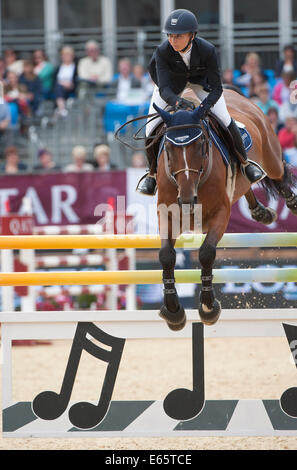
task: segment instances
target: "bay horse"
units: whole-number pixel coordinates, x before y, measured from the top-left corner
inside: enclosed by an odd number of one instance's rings
[[[181,213],[187,206],[190,217],[190,230],[194,230],[194,208],[196,203],[202,204],[202,231],[207,234],[199,250],[199,259],[201,267],[201,280],[202,284],[199,302],[199,314],[202,322],[210,326],[218,320],[221,310],[220,302],[216,299],[212,281],[213,264],[216,258],[216,247],[226,230],[230,218],[231,206],[244,195],[249,203],[249,207],[255,219],[269,225],[277,216],[272,210],[261,205],[254,196],[248,180],[243,176],[237,164],[233,177],[233,185],[227,185],[228,170],[216,146],[211,144],[207,125],[197,121],[195,111],[181,111],[171,114],[155,106],[156,110],[166,124],[163,131],[165,142],[159,157],[157,173],[158,198],[158,215],[161,244],[159,259],[163,269],[164,301],[159,314],[167,323],[171,330],[181,330],[186,322],[186,315],[175,288],[174,272],[176,260],[175,244],[177,236],[183,231],[181,223],[177,228],[170,210],[165,217],[159,208],[177,205]],[[243,124],[252,137],[253,145],[248,154],[249,159],[259,163],[265,171],[267,175],[261,184],[272,196],[284,198],[287,206],[293,214],[297,216],[297,197],[293,191],[296,181],[288,166],[283,159],[280,143],[266,115],[252,102],[232,89],[224,89],[224,95],[228,109],[233,119]],[[183,140],[187,142],[183,146]],[[212,160],[210,169],[210,157]]]

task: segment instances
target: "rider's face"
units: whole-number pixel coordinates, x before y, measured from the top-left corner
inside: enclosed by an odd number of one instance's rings
[[[183,50],[187,45],[189,41],[192,36],[192,33],[186,33],[184,34],[168,34],[168,40],[171,45],[175,51],[179,52]]]

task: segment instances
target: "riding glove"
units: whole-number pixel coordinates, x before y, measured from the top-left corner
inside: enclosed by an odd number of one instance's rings
[[[176,106],[175,107],[175,111],[182,110],[187,110],[189,109],[194,110],[195,108],[195,104],[190,101],[186,99],[179,97],[177,100]]]

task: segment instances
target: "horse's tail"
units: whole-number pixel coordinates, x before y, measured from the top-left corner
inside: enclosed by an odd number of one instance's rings
[[[267,176],[259,183],[265,191],[267,196],[271,196],[276,199],[280,196],[280,186],[278,182],[273,180]],[[297,187],[297,176],[293,173],[291,164],[290,166],[283,158],[284,171],[284,175],[281,184],[291,188],[292,190]]]
[[[228,89],[236,92],[242,96],[244,96],[244,95],[240,88],[234,85],[228,84],[223,84],[223,89]]]

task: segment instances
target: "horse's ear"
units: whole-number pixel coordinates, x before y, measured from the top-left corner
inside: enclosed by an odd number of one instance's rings
[[[194,119],[194,120],[199,121],[200,121],[201,117],[201,110],[199,105],[192,113],[192,115]]]
[[[154,108],[162,118],[165,123],[169,123],[170,122],[172,118],[171,114],[164,110],[160,108],[154,103],[153,102],[153,106]]]

